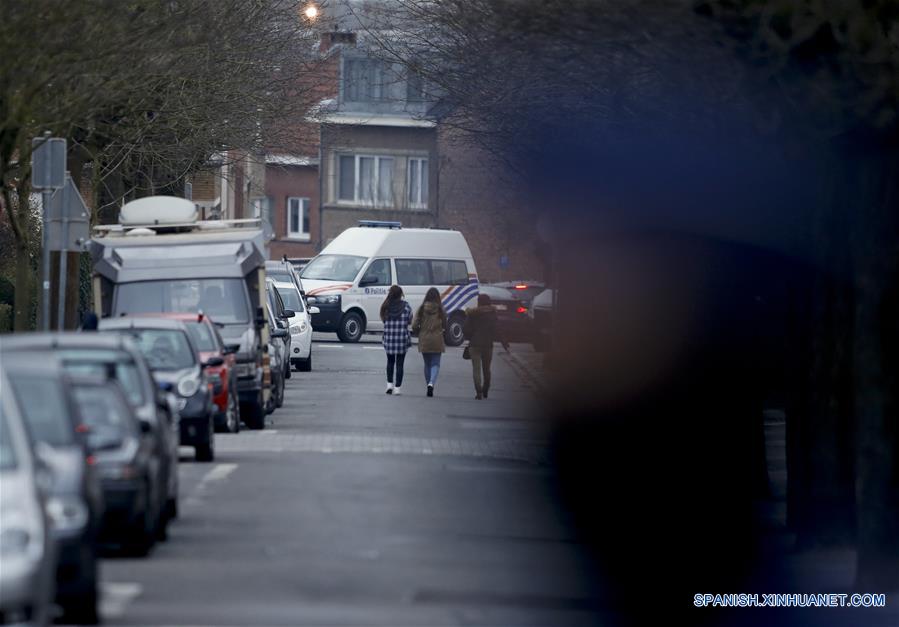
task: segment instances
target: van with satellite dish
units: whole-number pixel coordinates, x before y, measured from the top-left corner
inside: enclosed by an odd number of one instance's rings
[[[153,196],[126,203],[121,210],[118,224],[95,227],[90,246],[93,267],[92,288],[95,312],[99,318],[115,316],[170,312],[208,314],[217,322],[226,346],[236,354],[235,367],[241,418],[249,428],[264,428],[265,411],[271,393],[267,349],[269,338],[268,320],[264,310],[267,300],[265,288],[265,241],[260,219],[198,221],[196,207],[191,201],[175,197]]]
[[[365,332],[382,332],[384,327],[379,314],[380,307],[391,285],[399,285],[414,311],[421,304],[428,289],[433,286],[439,290],[448,319],[445,337],[447,344],[458,347],[463,341],[464,310],[475,303],[478,295],[478,278],[473,258],[463,234],[455,230],[407,228],[396,222],[360,221],[359,226],[345,230],[304,267],[301,276],[309,304],[320,310],[311,316],[314,331],[336,332],[342,342],[358,342]]]

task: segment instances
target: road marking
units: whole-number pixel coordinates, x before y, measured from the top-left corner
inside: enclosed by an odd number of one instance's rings
[[[229,463],[224,464],[218,464],[209,471],[201,480],[198,488],[209,482],[222,480],[228,477],[237,468],[237,464]]]
[[[123,617],[128,606],[135,598],[141,594],[142,588],[141,584],[130,582],[103,582],[100,586],[100,613],[105,619]]]
[[[383,347],[381,346],[363,346],[363,349],[370,350],[383,350]]]
[[[340,349],[345,348],[341,345],[337,344],[319,344],[319,347],[323,348]]]

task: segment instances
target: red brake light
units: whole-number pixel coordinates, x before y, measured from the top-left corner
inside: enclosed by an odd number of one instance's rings
[[[86,463],[90,466],[94,466],[96,463],[96,457],[92,455],[88,455],[86,458]]]
[[[518,284],[514,286],[515,291],[516,290],[523,290],[528,288],[529,286],[525,284]]]
[[[519,306],[517,309],[517,313],[522,314],[526,314],[528,310],[527,308],[523,306]]]
[[[79,433],[86,433],[90,431],[90,427],[86,424],[85,423],[81,423],[76,426],[75,431]]]

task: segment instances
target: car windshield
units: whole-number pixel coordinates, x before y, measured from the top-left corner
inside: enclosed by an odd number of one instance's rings
[[[79,350],[63,350],[57,352],[67,372],[74,374],[107,376],[118,381],[131,404],[136,406],[144,403],[144,388],[139,367],[128,354],[109,350]]]
[[[277,287],[278,292],[281,297],[285,307],[296,312],[303,312],[304,310],[299,293],[294,287]]]
[[[4,408],[0,404],[0,470],[11,470],[16,468],[18,463],[15,449],[11,440],[11,435],[8,423],[7,415]]]
[[[278,282],[287,283],[293,283],[293,279],[291,275],[286,271],[270,270],[266,270],[266,276]]]
[[[346,255],[320,255],[315,258],[305,267],[301,276],[303,279],[353,282],[366,260],[365,257]]]
[[[179,280],[162,280],[120,284],[116,286],[114,309],[113,315],[163,312],[194,313],[201,311],[208,314],[218,322],[226,324],[241,324],[250,322],[250,306],[245,284],[242,279],[181,279]]]
[[[88,427],[88,445],[93,450],[99,450],[120,447],[126,438],[135,434],[135,430],[132,418],[127,407],[123,404],[121,399],[110,387],[98,385],[89,385],[75,387],[75,397],[82,419]]]
[[[210,352],[219,350],[218,346],[212,331],[206,323],[195,321],[186,323],[186,325],[194,341],[200,350]]]
[[[38,378],[29,374],[18,374],[12,371],[9,377],[12,389],[23,414],[29,435],[33,442],[42,442],[53,447],[71,446],[75,443],[74,426],[71,420],[69,407],[66,402],[65,394],[62,382],[58,379],[50,378]]]
[[[151,370],[179,370],[191,367],[197,363],[197,359],[185,333],[176,329],[151,329],[129,328],[120,330],[131,335],[146,359]]]

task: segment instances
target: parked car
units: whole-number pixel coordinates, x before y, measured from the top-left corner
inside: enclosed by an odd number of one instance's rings
[[[47,509],[47,496],[54,479],[48,466],[41,461],[30,445],[19,407],[12,394],[1,394],[0,399],[0,552],[2,563],[0,570],[0,614],[6,624],[47,625],[54,593],[54,579],[57,568],[56,545],[52,538],[52,530]],[[8,390],[9,382],[3,368],[0,368],[0,389]]]
[[[121,544],[129,554],[144,556],[151,550],[158,537],[158,529],[165,514],[159,507],[159,492],[165,488],[158,481],[158,460],[153,453],[154,448],[149,423],[138,419],[119,384],[115,380],[96,376],[73,376],[71,380],[75,399],[83,422],[81,428],[86,433],[88,447],[95,462],[102,486],[105,509],[100,535],[101,541],[112,541]]]
[[[220,334],[219,329],[210,316],[201,312],[197,314],[174,313],[156,314],[147,314],[147,316],[178,320],[184,323],[199,350],[205,373],[212,385],[213,402],[215,406],[215,430],[233,433],[239,432],[241,419],[235,369],[236,363],[235,353],[240,346],[236,344],[226,345]]]
[[[287,321],[296,315],[292,310],[286,309],[280,296],[271,279],[266,279],[266,291],[268,303],[267,310],[269,317],[269,325],[271,329],[269,341],[269,353],[272,376],[272,403],[269,413],[282,406],[284,400],[285,380],[290,377],[290,357],[291,339]]]
[[[147,317],[120,317],[100,320],[99,327],[100,332],[113,332],[130,336],[144,356],[155,379],[177,392],[180,421],[180,445],[194,447],[196,460],[206,462],[214,460],[214,425],[215,407],[213,403],[212,386],[203,370],[204,366],[222,365],[222,358],[213,358],[204,364],[200,358],[200,352],[186,326],[181,321]]]
[[[305,296],[305,291],[299,273],[292,263],[286,260],[267,260],[265,264],[266,277],[278,283],[292,283],[303,296]]]
[[[553,317],[553,309],[554,291],[551,289],[546,289],[533,299],[530,313],[532,342],[535,350],[539,352],[549,352],[551,348]]]
[[[159,532],[161,538],[165,538],[168,521],[177,516],[178,504],[179,414],[172,395],[160,390],[143,355],[138,348],[127,336],[113,333],[33,333],[4,336],[3,350],[26,352],[51,350],[69,374],[84,374],[114,378],[119,382],[138,418],[150,424],[154,439],[155,454],[159,459],[159,482],[167,488],[160,494],[160,507],[166,514]]]
[[[391,285],[399,285],[414,311],[421,304],[428,289],[435,286],[440,291],[448,318],[445,338],[448,345],[459,346],[463,340],[464,309],[475,304],[478,293],[477,270],[469,247],[461,232],[441,229],[408,229],[395,222],[361,221],[359,226],[345,230],[323,249],[304,269],[301,275],[309,305],[321,310],[312,316],[314,331],[336,333],[342,342],[358,342],[365,332],[383,332],[383,324],[378,311]]]
[[[309,372],[312,368],[312,328],[310,315],[318,312],[318,308],[305,306],[303,297],[299,291],[293,283],[283,283],[275,281],[274,285],[280,295],[286,309],[293,311],[296,315],[288,319],[289,331],[291,336],[290,359],[290,365],[300,371]]]
[[[266,336],[264,307],[265,253],[265,236],[259,220],[202,222],[197,220],[196,205],[182,198],[154,196],[125,203],[120,212],[120,224],[97,226],[90,245],[94,273],[92,288],[94,311],[99,318],[154,312],[175,312],[195,314],[201,310],[222,325],[220,332],[226,344],[237,344],[236,369],[241,417],[248,426],[262,427],[270,390],[266,385],[269,374],[264,363]]]
[[[99,478],[96,472],[83,435],[78,428],[81,421],[66,375],[61,365],[51,354],[38,352],[30,354],[15,354],[15,367],[8,371],[10,388],[19,406],[30,441],[33,446],[44,444],[48,463],[52,468],[53,480],[48,495],[47,508],[52,524],[52,536],[57,550],[56,591],[56,604],[61,607],[66,621],[81,624],[95,624],[98,620],[98,571],[97,538],[104,511],[104,502]],[[0,351],[5,359],[15,353]]]
[[[530,326],[528,315],[528,309],[510,290],[490,285],[480,285],[480,293],[488,295],[497,313],[498,330],[507,341],[514,342],[528,341]]]
[[[518,280],[516,281],[508,281],[492,283],[490,285],[503,288],[510,290],[515,297],[520,300],[523,306],[530,308],[533,298],[546,289],[544,282],[525,280]]]

